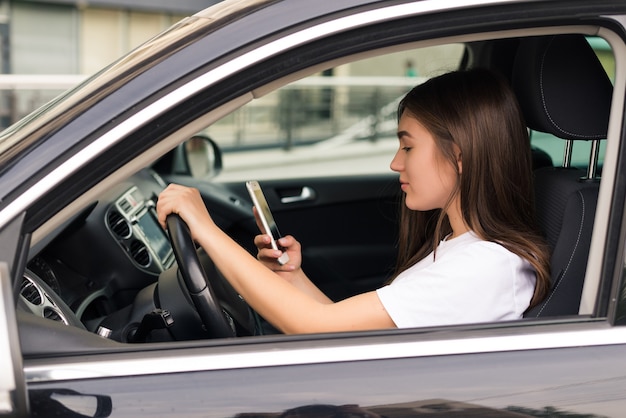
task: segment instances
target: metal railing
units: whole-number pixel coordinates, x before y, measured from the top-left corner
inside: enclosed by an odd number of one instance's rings
[[[337,143],[356,140],[376,141],[381,135],[395,135],[397,120],[396,114],[398,102],[411,87],[424,80],[419,78],[397,77],[335,77],[317,76],[300,80],[249,103],[226,118],[216,123],[206,130],[207,134],[213,137],[228,151],[244,150],[256,147],[281,147],[286,149],[322,141]]]
[[[395,130],[397,102],[410,88],[423,80],[419,78],[403,77],[353,77],[313,76],[294,82],[274,92],[253,101],[207,129],[207,134],[215,137],[226,150],[247,149],[257,147],[281,147],[289,149],[295,146],[327,140],[335,143],[360,139],[376,141],[379,136]],[[86,79],[86,75],[32,75],[0,74],[0,129],[5,128],[43,105],[64,91],[75,86]]]

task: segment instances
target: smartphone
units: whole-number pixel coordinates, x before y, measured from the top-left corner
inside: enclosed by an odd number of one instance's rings
[[[260,219],[266,234],[270,235],[271,247],[274,249],[283,251],[276,242],[281,236],[263,192],[258,181],[247,181],[246,186]],[[283,254],[276,260],[282,265],[286,264],[289,260],[287,253],[283,252]]]

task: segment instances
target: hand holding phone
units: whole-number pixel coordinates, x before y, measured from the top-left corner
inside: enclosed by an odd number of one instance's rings
[[[283,250],[277,245],[276,241],[281,238],[281,236],[263,192],[258,182],[256,181],[248,181],[246,184],[247,189],[259,216],[265,233],[270,236],[270,243],[272,248],[276,250]],[[289,260],[289,255],[284,251],[281,256],[276,260],[282,265],[286,264]]]

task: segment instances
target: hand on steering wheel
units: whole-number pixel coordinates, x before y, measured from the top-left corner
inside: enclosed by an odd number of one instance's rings
[[[177,261],[180,274],[197,311],[207,332],[214,338],[236,337],[236,330],[232,319],[222,309],[219,303],[204,269],[199,259],[189,228],[179,215],[171,214],[167,216],[166,223],[175,257]]]

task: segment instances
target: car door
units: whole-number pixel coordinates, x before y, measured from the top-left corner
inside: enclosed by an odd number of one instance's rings
[[[24,349],[23,367],[32,415],[101,416],[287,416],[299,413],[320,416],[323,410],[346,416],[572,416],[619,416],[626,408],[625,327],[617,312],[623,312],[624,226],[625,185],[622,180],[626,166],[621,150],[625,80],[616,80],[616,92],[599,201],[598,218],[588,271],[592,312],[568,317],[431,328],[291,336],[273,335],[234,339],[143,344],[122,344],[62,324],[50,325],[42,318],[20,322],[21,345],[40,335],[66,341],[62,348],[41,346],[39,351]],[[39,242],[46,231],[47,211],[60,212],[80,206],[82,193],[99,197],[98,180],[123,165],[119,178],[153,160],[207,125],[232,108],[240,106],[238,90],[221,86],[228,94],[221,98],[218,89],[191,95],[197,79],[191,76],[165,92],[155,93],[151,103],[132,104],[119,125],[108,118],[79,149],[89,153],[88,165],[61,175],[48,186],[31,177],[27,186],[49,187],[29,204],[17,199],[9,208],[29,208],[29,223],[13,225],[13,235],[4,235],[11,225],[3,222],[1,262],[10,261],[15,273],[26,260],[26,238],[34,229]],[[342,28],[350,27],[372,43],[372,49],[412,41],[425,48],[433,43],[478,39],[538,35],[548,32],[600,32],[612,40],[618,58],[625,56],[623,17],[610,18],[611,9],[626,13],[617,3],[594,14],[587,2],[550,3],[466,4],[461,10],[429,1],[413,3],[408,13],[403,2],[367,14],[378,24],[351,23],[346,9],[336,16]],[[363,205],[374,218],[396,211],[376,207],[395,197],[386,184],[396,182],[388,173],[372,176],[318,178],[307,175],[292,179],[262,179],[281,229],[316,247],[323,240],[325,246],[309,257],[333,260],[346,252],[350,258],[359,252],[374,253],[359,211]],[[202,190],[208,207],[215,207],[222,227],[248,244],[255,228],[242,182],[225,180],[195,183]],[[247,24],[285,11],[279,3],[263,6],[261,17],[246,9],[241,12]],[[320,201],[288,203],[279,199],[302,196],[305,186],[313,190]],[[332,248],[333,238],[346,222],[359,239],[338,237],[339,249]],[[349,49],[352,44],[332,36],[320,43]],[[180,67],[180,60],[163,61],[167,70]],[[198,109],[218,99],[223,100],[205,113]],[[106,147],[102,142],[118,135],[121,140]],[[146,109],[157,113],[158,120],[140,113]],[[329,261],[321,266],[340,270]],[[287,0],[283,5],[288,11],[294,5]],[[87,121],[80,119],[80,128],[87,129]],[[312,48],[311,56],[325,50]],[[229,201],[216,204],[211,198]],[[550,22],[569,25],[555,27]]]
[[[623,389],[626,378],[622,364],[624,332],[618,328],[610,329],[591,323],[586,325],[561,323],[538,328],[530,326],[476,327],[472,331],[452,328],[430,331],[419,338],[403,332],[384,332],[377,335],[344,337],[322,335],[298,338],[276,338],[236,343],[181,347],[171,346],[166,352],[150,346],[98,355],[27,362],[26,369],[30,397],[37,416],[48,416],[50,409],[36,409],[43,405],[77,409],[82,399],[108,399],[112,409],[97,415],[92,404],[91,416],[195,416],[212,417],[277,416],[295,407],[310,407],[310,416],[317,416],[313,406],[330,405],[337,407],[352,405],[382,416],[495,416],[499,417],[542,416],[620,416],[626,403]]]

